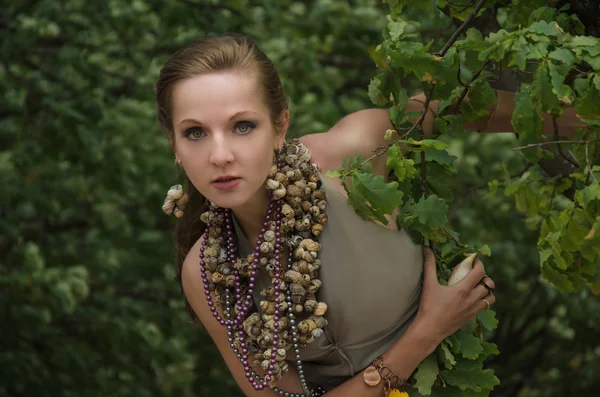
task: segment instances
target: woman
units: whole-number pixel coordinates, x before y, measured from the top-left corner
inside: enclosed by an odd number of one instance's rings
[[[360,219],[346,203],[345,192],[339,181],[325,177],[324,170],[341,168],[343,158],[357,154],[367,156],[382,143],[385,129],[391,128],[386,110],[368,110],[349,115],[328,132],[306,136],[293,143],[284,142],[290,114],[276,69],[250,39],[235,34],[198,41],[174,55],[163,68],[156,89],[161,124],[168,131],[176,159],[189,179],[189,204],[178,187],[172,188],[164,206],[181,217],[176,228],[179,275],[190,310],[210,334],[243,392],[249,396],[304,395],[326,391],[328,396],[378,396],[392,388],[402,389],[404,381],[440,342],[494,302],[494,282],[487,277],[479,259],[464,279],[452,287],[438,284],[435,257],[430,250],[415,246],[404,231]],[[375,174],[385,173],[385,157],[374,159]],[[379,382],[382,370],[381,361],[394,375]],[[431,130],[432,118],[429,114],[424,127]],[[252,314],[254,304],[260,313]]]

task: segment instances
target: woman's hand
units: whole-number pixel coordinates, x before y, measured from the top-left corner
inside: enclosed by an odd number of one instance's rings
[[[489,307],[485,300],[491,305],[495,302],[495,297],[491,291],[496,287],[492,279],[486,276],[483,264],[480,260],[475,259],[473,269],[469,271],[465,277],[453,286],[442,286],[438,281],[435,256],[431,248],[425,248],[424,278],[422,294],[416,319],[414,323],[424,332],[430,333],[432,338],[440,342],[471,320],[480,311]],[[483,283],[489,288],[484,287]]]

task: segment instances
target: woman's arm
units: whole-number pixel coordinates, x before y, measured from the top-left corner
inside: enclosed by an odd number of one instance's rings
[[[482,121],[468,124],[466,127],[472,130],[487,133],[514,132],[511,122],[515,108],[515,95],[513,92],[498,90],[496,91],[498,100],[497,104],[492,104],[488,105],[488,109],[492,117]],[[579,120],[573,107],[569,107],[564,110],[563,115],[557,119],[558,129],[559,136],[566,136],[570,137],[574,135],[577,128],[587,127],[587,125]],[[554,135],[554,128],[552,116],[548,114],[543,114],[544,121],[542,133],[546,135]],[[412,97],[419,105],[416,106],[420,109],[410,111],[419,111],[422,107],[422,103],[425,99],[425,93],[420,93]],[[435,112],[437,115],[439,101],[435,100],[430,102],[430,109],[429,113]],[[425,135],[430,135],[433,130],[433,123],[424,124],[424,131]],[[469,101],[467,96],[464,101]],[[413,104],[412,108],[416,107]]]
[[[481,310],[487,306],[481,299],[487,295],[487,289],[477,284],[485,274],[482,263],[477,260],[475,266],[465,278],[455,285],[450,287],[440,285],[437,280],[435,257],[426,249],[425,272],[422,296],[416,318],[404,334],[383,356],[384,361],[400,377],[407,378],[428,355],[432,353],[440,342],[474,317]],[[243,367],[229,346],[226,330],[214,318],[208,307],[204,292],[198,260],[200,241],[192,248],[183,265],[182,281],[185,295],[202,323],[213,339],[236,381],[246,396],[253,397],[275,397],[279,395],[271,390],[257,391],[250,385],[245,376]],[[364,382],[362,372],[325,395],[329,397],[379,397],[382,393],[382,387],[369,387]],[[289,392],[302,393],[297,373],[290,365],[290,370],[278,383],[278,387]],[[495,298],[491,296],[487,300],[493,303]],[[489,279],[490,286],[494,287],[493,282]]]

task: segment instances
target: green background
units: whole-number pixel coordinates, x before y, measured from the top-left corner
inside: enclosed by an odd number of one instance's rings
[[[171,232],[175,221],[163,215],[161,207],[166,188],[175,183],[175,168],[166,136],[159,128],[154,109],[154,85],[160,69],[170,54],[194,38],[234,31],[252,36],[277,66],[292,104],[292,136],[325,131],[346,114],[371,106],[366,88],[377,70],[368,54],[382,39],[388,8],[383,2],[366,0],[271,1],[129,0],[4,1],[0,15],[0,92],[0,294],[0,396],[108,397],[133,396],[236,396],[241,395],[210,339],[187,318],[176,280]],[[450,223],[466,240],[490,246],[493,256],[485,259],[488,272],[496,281],[498,329],[488,336],[502,352],[487,363],[503,382],[491,395],[529,397],[595,395],[600,385],[600,303],[585,290],[565,297],[540,279],[535,231],[526,230],[511,198],[487,194],[486,181],[503,176],[504,169],[520,170],[524,160],[510,149],[516,142],[512,134],[480,135],[470,134],[450,139],[459,172],[447,181],[457,198],[450,210]],[[422,22],[420,35],[438,49],[456,27],[439,15],[414,12],[414,18]]]

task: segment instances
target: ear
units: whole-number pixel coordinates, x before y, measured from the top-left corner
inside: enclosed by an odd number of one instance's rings
[[[289,126],[290,114],[289,110],[286,110],[280,120],[279,125],[278,123],[277,128],[276,143],[277,147],[282,147],[284,141],[286,136],[287,132]]]

